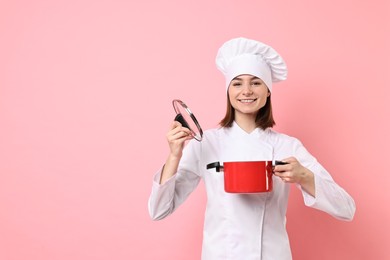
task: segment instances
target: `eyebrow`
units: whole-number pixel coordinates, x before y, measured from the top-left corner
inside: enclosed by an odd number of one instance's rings
[[[243,79],[239,77],[241,76],[238,76],[232,79],[233,80],[238,80],[242,81]],[[261,79],[255,76],[253,76],[249,79],[252,80],[257,79]]]

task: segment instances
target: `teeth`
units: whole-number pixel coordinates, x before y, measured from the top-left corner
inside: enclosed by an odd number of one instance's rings
[[[255,100],[253,99],[244,99],[246,100],[243,99],[241,100],[240,101],[240,102],[247,103],[253,102]]]

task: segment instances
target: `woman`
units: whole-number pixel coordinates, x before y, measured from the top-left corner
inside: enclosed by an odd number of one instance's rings
[[[210,260],[223,259],[244,259],[283,260],[292,258],[286,227],[286,211],[290,184],[294,183],[302,192],[305,205],[321,210],[339,219],[352,221],[355,211],[355,203],[348,193],[335,183],[330,175],[304,147],[298,139],[277,132],[271,129],[275,123],[272,114],[271,97],[272,83],[286,79],[287,69],[283,60],[274,49],[260,42],[243,38],[236,38],[227,42],[219,49],[216,60],[217,66],[225,76],[227,92],[227,111],[220,128],[206,131],[201,142],[191,140],[183,150],[185,141],[192,139],[191,132],[177,121],[173,123],[167,137],[170,149],[170,153],[163,168],[155,176],[149,203],[149,211],[152,219],[159,220],[169,215],[181,205],[202,179],[205,183],[207,198],[203,238],[202,259]],[[217,172],[213,169],[206,169],[206,165],[212,162],[271,160],[282,160],[288,164],[274,166],[273,191],[255,194],[232,194],[224,191],[223,173]]]

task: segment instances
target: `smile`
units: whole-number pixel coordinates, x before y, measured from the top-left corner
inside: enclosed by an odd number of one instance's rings
[[[238,99],[239,102],[244,103],[251,103],[256,101],[257,99],[258,98],[254,99]]]

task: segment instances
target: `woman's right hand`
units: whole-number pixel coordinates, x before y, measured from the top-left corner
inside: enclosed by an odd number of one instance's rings
[[[178,168],[184,146],[185,141],[189,140],[193,138],[193,136],[188,128],[184,127],[178,122],[174,121],[172,124],[170,129],[166,135],[170,150],[170,153],[162,170],[160,181],[160,184],[162,184],[176,173]]]
[[[193,139],[193,136],[191,132],[188,128],[182,126],[179,122],[175,121],[172,124],[170,129],[166,135],[170,150],[170,156],[176,157],[177,158],[181,158],[184,145],[185,141]]]

